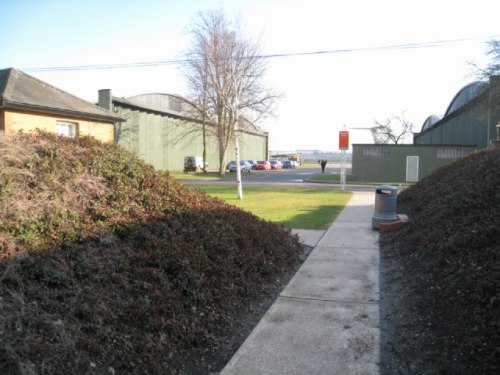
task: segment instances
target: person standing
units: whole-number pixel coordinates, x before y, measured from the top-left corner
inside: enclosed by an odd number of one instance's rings
[[[326,160],[321,160],[321,167],[323,175],[325,171],[325,169],[327,162]]]

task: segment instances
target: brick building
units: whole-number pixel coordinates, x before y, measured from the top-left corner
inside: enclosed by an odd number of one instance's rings
[[[114,142],[114,133],[115,123],[124,120],[110,111],[72,95],[33,77],[13,68],[0,70],[0,130],[7,134],[22,130],[28,132],[39,129],[71,137],[84,136],[92,136],[103,142]]]

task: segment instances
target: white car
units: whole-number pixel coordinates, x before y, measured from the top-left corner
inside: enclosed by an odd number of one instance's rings
[[[240,168],[241,172],[251,172],[252,166],[248,161],[244,160],[240,161]],[[227,168],[229,172],[236,172],[237,168],[237,166],[236,161],[232,161],[228,164]]]

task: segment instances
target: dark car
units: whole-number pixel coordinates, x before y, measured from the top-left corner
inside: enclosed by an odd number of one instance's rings
[[[283,168],[286,169],[292,169],[296,168],[295,163],[293,161],[285,160],[287,161],[283,161]]]

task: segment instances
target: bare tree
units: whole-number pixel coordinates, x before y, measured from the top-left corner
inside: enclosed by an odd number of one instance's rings
[[[489,42],[489,49],[487,53],[491,58],[490,62],[486,70],[488,74],[488,76],[500,74],[500,40],[493,40]]]
[[[412,133],[414,125],[410,122],[404,119],[404,111],[399,117],[394,115],[389,118],[387,118],[384,122],[374,121],[374,126],[370,128],[375,144],[400,144],[405,142],[408,135]]]
[[[487,66],[483,68],[474,63],[470,63],[474,69],[473,75],[481,79],[487,79],[491,76],[500,74],[500,40],[492,40],[488,42],[488,48],[486,54],[490,57],[490,61]]]
[[[244,38],[237,22],[230,22],[222,9],[200,12],[196,21],[190,30],[193,38],[192,45],[185,53],[186,60],[183,69],[190,91],[190,96],[196,104],[204,124],[207,120],[216,126],[204,127],[208,131],[213,131],[218,141],[219,165],[219,172],[222,176],[225,172],[226,155],[229,144],[236,138],[239,117],[243,116],[249,120],[255,122],[272,113],[275,101],[279,96],[263,85],[263,80],[267,67],[266,61],[261,57],[259,43],[248,40]]]

